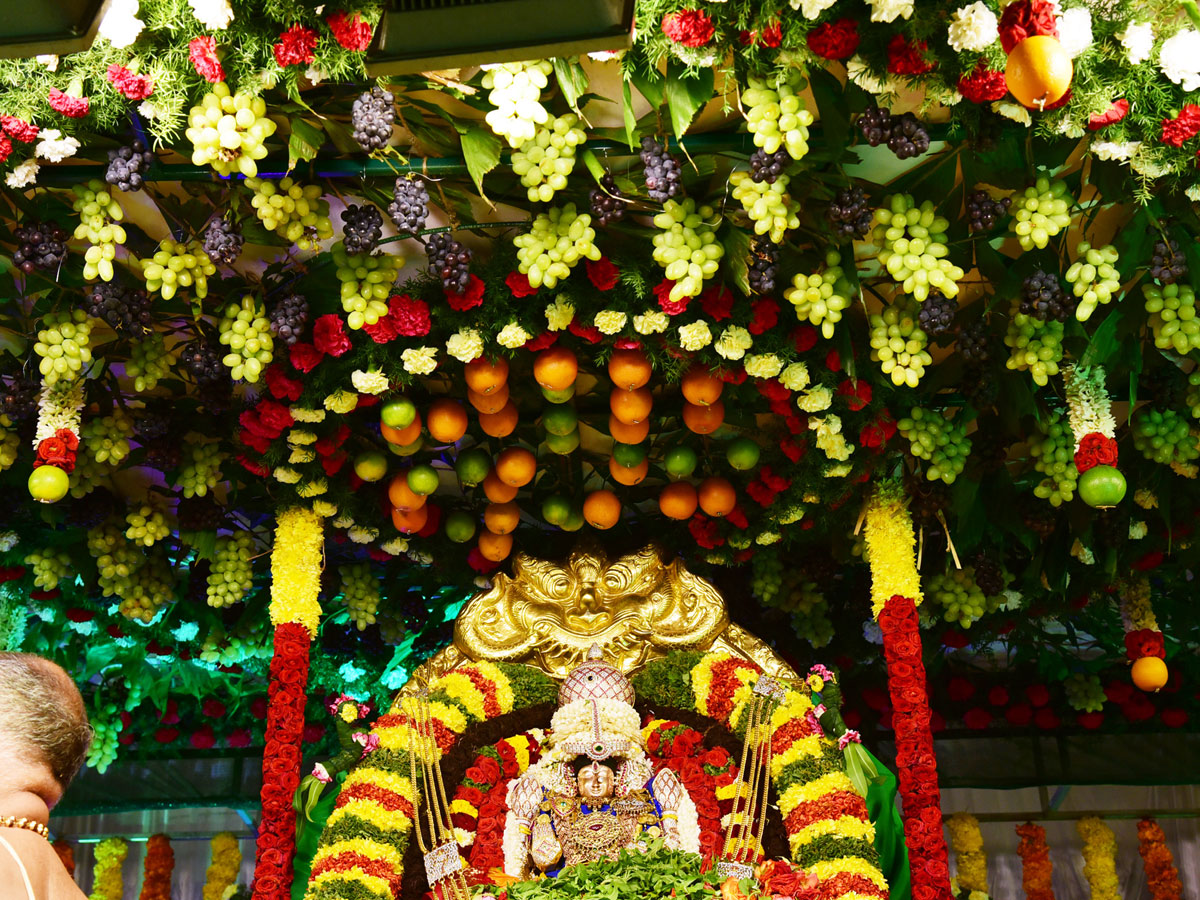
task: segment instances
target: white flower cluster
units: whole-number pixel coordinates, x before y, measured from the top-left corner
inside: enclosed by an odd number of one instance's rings
[[[433,347],[424,347],[420,348],[409,348],[404,350],[401,355],[401,360],[406,371],[412,374],[421,375],[428,375],[436,369],[437,364],[436,359],[437,349]]]
[[[999,38],[997,15],[981,0],[971,4],[960,8],[953,13],[950,19],[947,38],[950,46],[957,52],[979,52],[984,50]]]
[[[871,21],[891,23],[898,18],[909,19],[914,12],[914,0],[866,0],[872,9]]]
[[[112,0],[99,26],[98,36],[109,41],[114,48],[121,49],[132,45],[137,39],[146,24],[136,17],[139,9],[139,0]]]
[[[39,135],[40,139],[36,145],[35,152],[37,157],[53,163],[59,162],[75,155],[80,146],[80,141],[73,137],[62,137],[61,131],[57,129],[43,129]]]
[[[1152,53],[1154,41],[1153,26],[1148,22],[1129,24],[1124,31],[1117,36],[1123,48],[1126,52],[1129,63],[1133,65],[1137,65],[1149,59]]]
[[[1063,12],[1056,20],[1059,33],[1059,41],[1063,48],[1073,60],[1089,48],[1093,42],[1092,22],[1090,10],[1083,7],[1076,7]]]
[[[38,417],[33,446],[35,451],[42,440],[54,436],[59,429],[71,430],[78,436],[81,422],[81,413],[84,403],[83,389],[84,379],[76,379],[69,382],[60,380],[49,386],[43,388],[38,401]]]
[[[1083,368],[1070,366],[1065,369],[1065,392],[1068,405],[1068,420],[1075,438],[1076,451],[1083,437],[1091,433],[1098,433],[1110,439],[1114,437],[1116,424],[1111,412],[1111,401],[1106,389],[1104,368],[1098,366]]]
[[[467,363],[479,358],[483,352],[483,342],[481,334],[476,329],[465,329],[457,332],[449,337],[446,344],[447,353],[462,362]]]
[[[1194,29],[1184,29],[1163,42],[1159,54],[1159,66],[1164,75],[1173,82],[1180,85],[1186,93],[1200,89],[1200,32]]]
[[[228,0],[188,0],[194,16],[205,28],[220,30],[227,28],[234,18],[234,12]]]

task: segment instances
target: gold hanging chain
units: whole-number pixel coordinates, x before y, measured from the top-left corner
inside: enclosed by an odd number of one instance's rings
[[[410,771],[418,804],[414,808],[414,829],[417,833],[418,845],[429,869],[431,856],[438,854],[441,859],[433,860],[435,868],[439,862],[444,866],[449,862],[443,857],[458,855],[440,761],[440,754],[434,734],[430,704],[424,696],[410,697],[413,710],[408,714],[413,735],[413,745],[410,755]],[[468,900],[470,894],[460,861],[449,873],[433,881],[441,884],[447,900]],[[427,844],[420,823],[419,799],[422,792],[416,789],[417,775],[416,754],[421,756],[422,779],[426,796],[425,810],[429,831],[429,840]],[[436,883],[430,883],[431,890]]]
[[[768,801],[771,782],[771,771],[773,763],[773,733],[772,718],[777,706],[777,701],[769,700],[765,723],[764,750],[765,759],[762,801],[758,830],[756,855],[761,850],[765,856],[763,841],[769,804]]]
[[[737,779],[734,784],[733,804],[731,809],[729,821],[726,827],[725,840],[722,852],[722,859],[729,859],[732,847],[733,835],[738,817],[742,796],[742,789],[745,784],[746,768],[752,736],[753,726],[757,716],[758,699],[756,696],[748,711],[747,730],[743,744]]]

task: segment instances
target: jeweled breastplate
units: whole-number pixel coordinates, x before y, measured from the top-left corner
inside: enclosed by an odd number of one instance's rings
[[[604,857],[616,858],[621,849],[632,845],[642,829],[659,827],[658,816],[647,792],[641,791],[631,796],[611,800],[607,805],[597,808],[589,807],[577,797],[559,797],[548,801],[556,835],[563,849],[563,861],[568,866],[593,861]]]

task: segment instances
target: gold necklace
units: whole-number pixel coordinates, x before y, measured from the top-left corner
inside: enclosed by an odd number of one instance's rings
[[[11,816],[0,816],[0,827],[21,829],[31,831],[48,840],[49,840],[49,830],[45,824],[23,817],[19,817]]]

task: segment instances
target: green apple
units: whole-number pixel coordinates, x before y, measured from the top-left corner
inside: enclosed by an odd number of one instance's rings
[[[726,449],[726,458],[731,467],[740,471],[747,471],[754,468],[759,461],[761,450],[757,442],[745,437],[741,437],[731,442]]]
[[[689,477],[694,471],[698,463],[698,457],[694,450],[686,446],[677,446],[667,452],[664,459],[665,468],[672,479],[676,480]]]
[[[399,396],[389,400],[383,404],[380,414],[382,422],[390,427],[400,429],[408,427],[416,419],[417,409],[414,403],[407,396]]]

